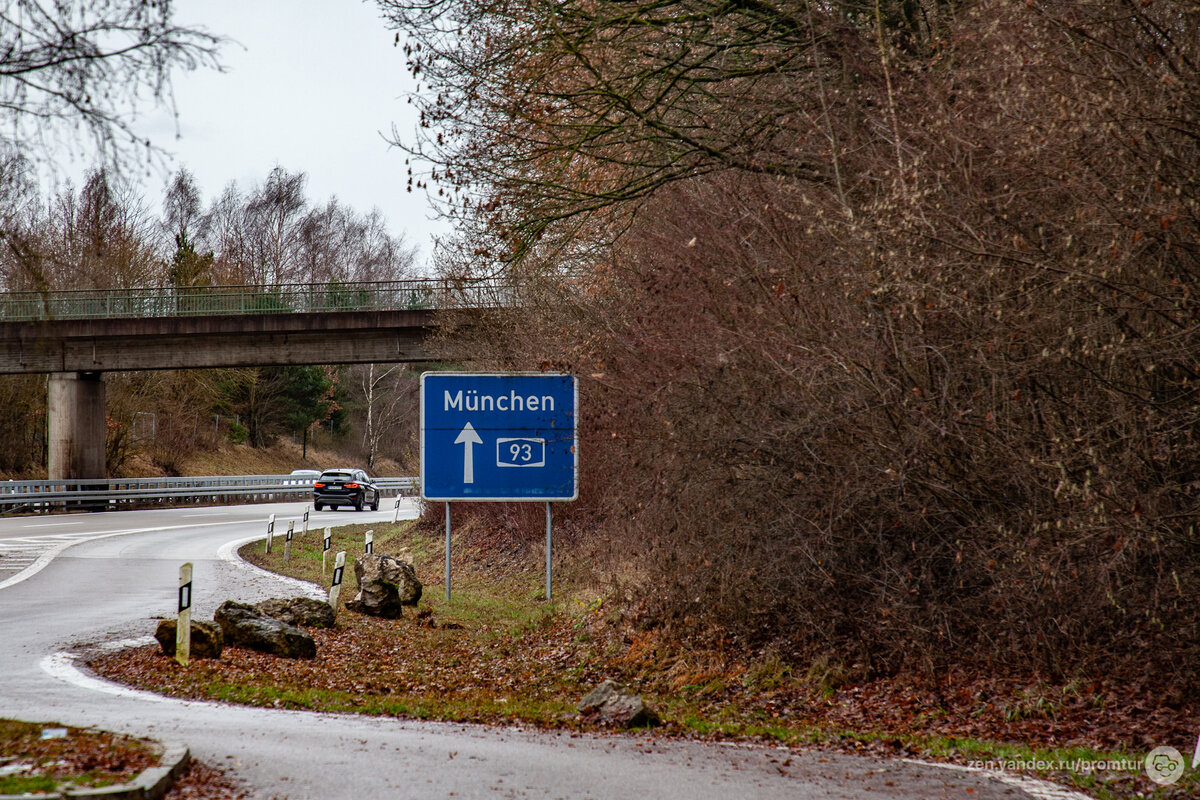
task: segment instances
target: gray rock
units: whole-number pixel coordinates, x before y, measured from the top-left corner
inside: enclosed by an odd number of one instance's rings
[[[226,644],[289,658],[313,658],[317,652],[313,638],[296,627],[260,613],[252,606],[227,600],[217,610],[214,616],[224,636]]]
[[[224,644],[222,631],[214,622],[191,620],[191,625],[189,658],[219,658]],[[153,637],[158,641],[164,655],[174,657],[176,649],[177,618],[160,620]]]
[[[325,601],[304,597],[294,597],[292,598],[275,598],[262,601],[254,605],[254,609],[260,613],[294,626],[328,628],[333,627],[335,620],[334,609]]]
[[[638,696],[617,682],[606,680],[586,695],[576,707],[582,718],[593,719],[605,725],[626,728],[655,726],[660,723],[658,715]]]
[[[345,605],[348,609],[362,613],[392,619],[401,617],[403,606],[415,606],[419,601],[423,588],[411,564],[389,555],[365,553],[356,559],[354,569],[359,591],[355,598]]]

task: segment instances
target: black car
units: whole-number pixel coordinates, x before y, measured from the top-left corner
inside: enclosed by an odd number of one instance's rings
[[[315,481],[313,499],[315,510],[320,511],[327,506],[334,511],[340,506],[353,506],[355,510],[360,511],[367,505],[374,511],[378,510],[380,502],[380,493],[372,479],[362,470],[346,468],[325,470]]]

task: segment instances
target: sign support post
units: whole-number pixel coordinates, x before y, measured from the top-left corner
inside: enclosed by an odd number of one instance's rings
[[[189,664],[190,652],[190,632],[192,597],[193,563],[187,562],[180,567],[179,574],[178,613],[176,636],[175,658],[180,665],[185,667]]]
[[[569,502],[578,498],[578,452],[576,432],[578,413],[578,387],[576,377],[559,373],[484,373],[428,372],[421,375],[421,497],[428,502],[445,502],[445,601],[451,600],[451,501],[490,502],[544,502],[546,509],[546,600],[552,598],[552,502]]]

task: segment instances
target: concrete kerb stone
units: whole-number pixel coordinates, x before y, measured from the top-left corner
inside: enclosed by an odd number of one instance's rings
[[[110,800],[160,800],[175,783],[189,763],[190,755],[188,748],[180,743],[164,743],[160,766],[146,769],[131,782],[105,787],[67,789],[56,793],[40,794],[0,795],[0,800],[52,800],[56,798]]]

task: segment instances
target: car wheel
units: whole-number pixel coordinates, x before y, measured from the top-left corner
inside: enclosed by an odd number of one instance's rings
[[[364,499],[361,495],[354,501],[354,507],[355,511],[360,512],[364,509]]]
[[[321,511],[323,508],[323,504],[320,502],[316,502],[315,501],[314,506],[315,511]]]
[[[378,511],[380,504],[380,497],[377,491],[374,501],[371,506],[371,511]]]

